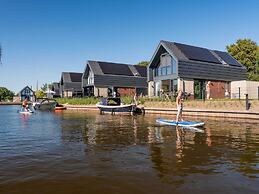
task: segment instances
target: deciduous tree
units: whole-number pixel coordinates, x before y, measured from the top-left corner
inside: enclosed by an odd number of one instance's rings
[[[13,92],[8,89],[4,87],[0,87],[0,100],[12,100],[14,96],[14,92]]]
[[[240,39],[235,43],[227,46],[227,49],[228,53],[241,63],[247,67],[248,75],[248,79],[253,80],[257,79],[258,75],[257,60],[257,47],[258,49],[257,43],[253,41],[250,39]]]
[[[149,63],[149,61],[142,61],[137,64],[137,65],[147,67]]]

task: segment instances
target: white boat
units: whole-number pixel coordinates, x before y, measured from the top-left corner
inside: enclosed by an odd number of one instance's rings
[[[113,114],[117,112],[124,113],[131,113],[136,111],[136,105],[134,104],[125,104],[121,103],[121,99],[119,98],[102,98],[102,100],[98,103],[95,105],[100,109],[100,113],[107,112],[111,112]]]

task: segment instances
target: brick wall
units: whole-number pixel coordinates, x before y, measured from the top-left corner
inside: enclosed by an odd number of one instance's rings
[[[225,98],[225,90],[228,89],[229,93],[230,92],[230,88],[229,87],[227,88],[225,88],[225,82],[221,81],[211,81],[211,87],[210,85],[211,91],[210,89],[211,93],[210,91],[211,95],[210,96],[212,99]]]
[[[135,92],[136,92],[135,88],[118,88],[117,91],[120,95],[121,96],[134,96]]]

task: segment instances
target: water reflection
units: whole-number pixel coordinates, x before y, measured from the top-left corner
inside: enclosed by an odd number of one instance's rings
[[[172,183],[178,187],[185,183],[185,176],[187,176],[191,173],[208,174],[216,174],[217,172],[215,166],[212,164],[216,162],[211,160],[211,155],[215,155],[220,156],[218,152],[210,148],[212,142],[211,137],[210,129],[206,130],[206,133],[195,133],[187,130],[180,127],[154,127],[153,132],[154,134],[153,136],[150,128],[149,135],[151,138],[150,151],[151,149],[151,159],[154,164],[153,168],[157,170],[159,176],[162,181],[168,183]],[[153,140],[154,135],[155,135],[156,139],[155,143]]]

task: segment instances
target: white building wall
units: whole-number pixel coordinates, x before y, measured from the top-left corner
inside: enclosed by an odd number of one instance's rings
[[[154,87],[154,81],[149,81],[148,84],[148,96],[150,97],[154,97],[154,91],[155,93],[154,89],[155,85]]]
[[[239,98],[239,87],[240,89],[240,97],[241,99],[245,99],[245,94],[248,94],[249,99],[257,99],[258,97],[258,92],[259,82],[255,81],[251,81],[244,80],[240,81],[235,81],[231,82],[231,97],[232,99]]]

